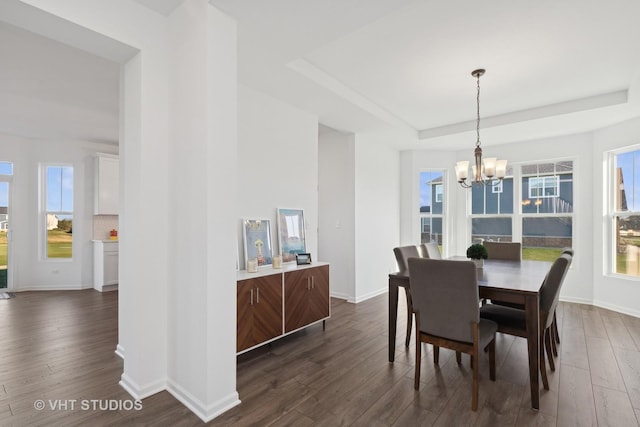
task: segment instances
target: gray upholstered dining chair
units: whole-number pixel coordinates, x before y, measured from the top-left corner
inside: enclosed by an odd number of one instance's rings
[[[501,260],[507,260],[520,261],[522,258],[521,242],[503,242],[485,241],[481,244],[487,249],[488,255],[488,259]],[[515,308],[523,308],[516,304],[495,300],[491,303],[506,305]],[[484,298],[482,301],[483,305],[487,302]]]
[[[572,260],[571,254],[562,254],[553,263],[540,289],[539,324],[539,343],[540,347],[539,358],[540,370],[544,388],[548,390],[549,388],[544,357],[545,347],[551,370],[556,370],[553,360],[551,344],[551,329],[553,317],[559,298],[560,289]],[[527,338],[526,326],[526,314],[524,310],[497,304],[487,304],[480,308],[480,317],[495,321],[498,325],[498,332]]]
[[[421,258],[438,259],[442,259],[442,257],[437,242],[429,242],[427,243],[423,243],[418,247],[420,254]]]
[[[416,352],[414,388],[419,390],[422,343],[429,343],[433,345],[434,364],[439,362],[439,347],[445,347],[456,351],[458,363],[460,362],[459,352],[470,354],[473,368],[472,395],[472,410],[476,411],[478,404],[479,374],[479,349],[489,348],[490,380],[495,381],[495,337],[498,326],[495,322],[480,318],[476,265],[470,261],[437,260],[421,258],[409,258],[409,268],[412,298],[416,322]]]
[[[398,269],[398,274],[406,276],[409,276],[409,267],[408,262],[409,258],[419,258],[420,256],[418,249],[415,245],[411,245],[407,246],[397,247],[393,249]],[[410,342],[413,319],[413,311],[411,293],[410,288],[406,287],[404,288],[407,305],[407,329],[406,333],[405,346],[408,347]]]
[[[521,242],[502,242],[484,241],[483,244],[487,250],[488,254],[488,259],[517,260],[522,260]]]
[[[554,355],[557,356],[557,352],[556,343],[560,345],[559,331],[557,325],[557,320],[556,311],[554,310],[553,316],[552,327],[551,331],[553,336],[554,342],[552,342],[553,346],[552,345]],[[566,247],[562,249],[561,254],[568,254],[574,256],[574,249],[570,247]]]

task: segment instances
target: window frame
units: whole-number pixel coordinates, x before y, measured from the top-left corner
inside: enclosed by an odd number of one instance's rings
[[[448,183],[448,170],[444,168],[434,168],[426,167],[419,169],[417,178],[415,182],[418,182],[417,196],[416,198],[418,206],[416,210],[418,213],[418,237],[417,241],[422,242],[423,226],[423,219],[426,218],[432,220],[436,218],[440,219],[442,226],[441,238],[442,252],[444,255],[446,246],[447,226],[448,221],[447,214],[447,207],[448,203],[447,199]],[[433,205],[429,213],[420,212],[420,178],[422,173],[440,173],[442,181],[440,184],[435,184],[433,200],[437,203],[442,203],[442,212],[437,214],[433,214]],[[442,189],[439,193],[437,190],[438,186]],[[439,194],[441,198],[437,198]]]
[[[73,221],[75,206],[75,191],[76,187],[75,178],[75,168],[73,164],[61,162],[59,163],[53,162],[51,163],[42,163],[39,165],[40,179],[40,213],[39,217],[40,231],[39,236],[41,260],[47,262],[55,262],[66,263],[74,261],[74,254],[75,240],[71,232],[71,244],[72,248],[70,257],[50,257],[48,251],[48,227],[47,223],[49,214],[70,215]],[[70,168],[72,172],[72,211],[67,211],[63,210],[57,211],[47,209],[48,199],[48,171],[50,167],[59,168]],[[60,207],[62,209],[62,201]]]
[[[492,186],[492,193],[494,194],[498,194],[503,193],[503,180],[499,180],[498,182],[493,185]]]
[[[640,274],[638,276],[617,272],[617,244],[616,240],[617,234],[617,218],[626,218],[634,216],[640,216],[640,210],[634,210],[628,209],[624,211],[616,209],[617,199],[616,192],[617,178],[616,174],[617,166],[617,156],[621,154],[629,153],[637,151],[640,152],[640,143],[604,152],[604,158],[606,167],[607,189],[605,213],[607,220],[607,228],[608,232],[607,239],[608,255],[604,264],[605,272],[607,276],[629,281],[634,282],[640,282]]]
[[[435,201],[439,203],[442,203],[443,201],[443,184],[436,184],[435,187]]]
[[[577,181],[576,177],[578,168],[578,159],[574,157],[560,157],[556,158],[517,162],[511,165],[512,173],[506,177],[513,179],[513,213],[481,214],[474,214],[473,211],[471,191],[468,195],[467,213],[468,227],[469,232],[466,237],[469,244],[473,241],[473,229],[472,225],[473,219],[480,218],[511,218],[511,241],[518,242],[523,242],[524,226],[523,222],[525,218],[545,218],[554,217],[559,218],[570,217],[572,224],[571,237],[572,245],[576,247],[576,204],[574,199],[571,212],[556,212],[550,213],[534,212],[524,213],[522,202],[524,193],[523,182],[523,178],[529,178],[534,177],[528,174],[523,174],[523,168],[527,166],[544,164],[549,163],[557,164],[563,162],[572,162],[571,181],[573,194],[576,194]],[[545,198],[560,197],[560,186],[562,173],[554,171],[554,175],[542,175],[545,176],[555,178],[557,191],[555,196],[548,196]],[[486,211],[486,191],[483,197],[485,197],[485,213]],[[543,197],[533,197],[541,199]]]
[[[532,176],[528,177],[529,185],[529,199],[540,198],[555,198],[560,197],[560,175],[546,175],[542,176]],[[543,186],[537,187],[539,186],[533,187],[531,183],[533,179],[534,180],[541,180]],[[542,195],[533,195],[531,191],[535,189],[536,190],[541,190]],[[547,195],[545,190],[549,188],[553,188],[554,190],[553,194]],[[549,181],[549,178],[553,179],[553,185],[546,185],[546,182]]]
[[[497,213],[487,213],[487,188],[485,187],[482,192],[483,213],[473,213],[473,189],[470,189],[468,195],[468,223],[469,233],[468,237],[471,243],[475,241],[473,235],[473,219],[498,219],[507,218],[511,220],[511,242],[514,239],[515,229],[514,217],[517,189],[515,185],[516,181],[516,170],[510,165],[507,169],[507,173],[504,179],[509,179],[512,183],[511,188],[513,189],[511,212],[503,213],[503,204],[501,196],[504,192],[504,180],[492,180],[491,184],[491,194],[497,194],[496,207]],[[496,236],[486,235],[486,239],[490,240]],[[499,187],[500,191],[495,191],[496,187]]]

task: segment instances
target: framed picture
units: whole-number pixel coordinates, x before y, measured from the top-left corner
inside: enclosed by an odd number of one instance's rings
[[[307,253],[299,253],[301,254],[296,254],[296,261],[297,265],[304,265],[311,264],[312,262],[311,258],[311,254]]]
[[[278,226],[279,246],[283,262],[296,262],[296,254],[306,253],[304,214],[302,209],[277,208],[277,214]]]
[[[270,229],[270,221],[263,219],[243,219],[243,231],[244,243],[245,267],[251,259],[257,261],[258,268],[272,265],[272,249]]]

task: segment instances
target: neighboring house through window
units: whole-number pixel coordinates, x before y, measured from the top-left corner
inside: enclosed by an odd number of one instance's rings
[[[573,174],[574,170],[573,161],[569,160],[525,165],[521,166],[522,199],[521,203],[522,217],[522,232],[523,258],[552,260],[560,254],[562,247],[573,247],[573,218],[574,212],[573,189]]]
[[[421,243],[433,242],[437,242],[439,246],[443,246],[443,228],[445,193],[445,183],[443,179],[444,171],[440,170],[426,170],[419,173],[419,185],[420,195],[419,206]]]
[[[513,231],[513,214],[514,196],[513,175],[512,168],[509,167],[505,178],[501,181],[493,181],[489,184],[485,185],[473,185],[471,192],[471,217],[472,241],[489,240],[508,242],[512,241]]]
[[[542,163],[518,165],[510,167],[504,180],[500,183],[485,186],[481,185],[474,186],[471,191],[471,241],[485,240],[509,242],[514,241],[522,243],[524,259],[554,260],[560,253],[562,248],[573,246],[573,160],[551,161]],[[517,195],[522,195],[520,205],[514,205]]]

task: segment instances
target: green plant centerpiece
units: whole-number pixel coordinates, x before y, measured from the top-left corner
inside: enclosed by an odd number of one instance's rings
[[[472,259],[478,268],[483,267],[483,260],[488,258],[488,252],[485,246],[481,244],[474,244],[467,248],[466,254],[468,258]]]

